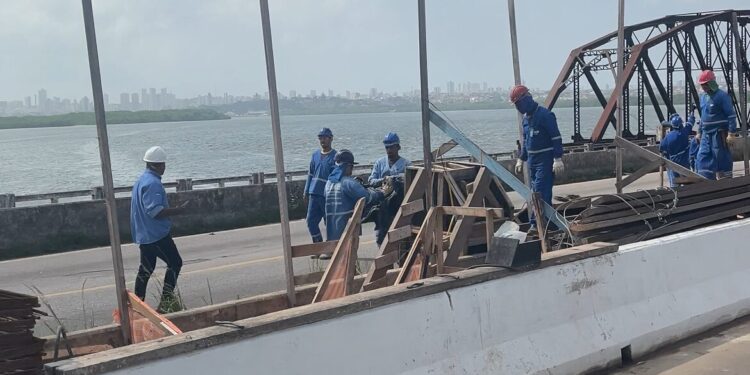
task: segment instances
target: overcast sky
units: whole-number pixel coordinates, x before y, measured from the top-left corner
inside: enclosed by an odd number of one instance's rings
[[[267,90],[258,0],[94,0],[94,6],[104,89],[115,101],[120,92],[137,92],[143,87],[168,88],[182,98],[206,93],[246,95]],[[367,92],[372,87],[389,92],[419,88],[416,0],[270,0],[279,90],[286,94],[291,88],[306,94],[310,89]],[[45,87],[51,96],[78,98],[90,94],[90,87],[80,0],[2,0],[0,31],[0,100],[20,99]],[[427,0],[428,64],[430,87],[444,86],[449,79],[458,82],[487,82],[493,86],[509,86],[513,79],[508,31],[507,1],[503,0]],[[571,49],[615,29],[617,22],[617,0],[516,0],[523,80],[531,86],[549,89]],[[625,20],[628,24],[676,13],[748,7],[748,0],[627,0]]]

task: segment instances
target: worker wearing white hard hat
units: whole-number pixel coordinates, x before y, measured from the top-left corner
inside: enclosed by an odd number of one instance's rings
[[[188,201],[177,208],[170,208],[166,193],[161,181],[166,168],[167,154],[161,146],[155,146],[148,149],[142,159],[146,164],[146,169],[141,175],[133,187],[132,193],[130,222],[133,241],[140,246],[140,265],[135,284],[135,294],[144,301],[149,279],[155,268],[156,258],[162,259],[167,265],[161,300],[157,310],[161,312],[172,312],[179,303],[174,296],[174,290],[182,265],[182,259],[171,236],[171,216],[182,214],[186,208]]]

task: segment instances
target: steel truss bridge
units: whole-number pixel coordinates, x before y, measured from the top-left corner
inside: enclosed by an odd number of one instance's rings
[[[601,142],[609,126],[617,127],[616,115],[618,92],[624,89],[623,126],[624,137],[632,139],[646,138],[646,110],[653,110],[660,123],[673,113],[677,113],[675,99],[684,104],[686,113],[699,102],[699,89],[694,81],[699,71],[709,69],[715,71],[718,79],[722,78],[727,83],[721,87],[727,90],[733,101],[738,118],[738,124],[747,123],[747,107],[740,98],[747,98],[747,88],[750,81],[750,68],[748,62],[750,10],[728,10],[691,14],[671,15],[658,19],[624,27],[625,39],[624,68],[622,77],[616,77],[617,57],[617,32],[613,32],[572,50],[545,101],[546,106],[552,109],[566,89],[571,88],[573,96],[574,143]],[[591,135],[587,140],[581,133],[581,80],[586,80],[601,106],[602,111]],[[604,85],[611,83],[614,78],[614,89],[607,99],[602,89]],[[675,79],[684,81],[683,93],[674,93]],[[630,127],[635,119],[636,130]],[[633,110],[637,111],[634,117],[630,114]],[[638,104],[631,108],[633,100]]]

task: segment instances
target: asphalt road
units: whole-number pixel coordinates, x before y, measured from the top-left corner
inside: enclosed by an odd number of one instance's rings
[[[279,224],[175,238],[185,264],[177,284],[186,307],[191,308],[285,289]],[[32,293],[30,286],[38,288],[68,330],[75,330],[112,323],[112,310],[116,307],[111,257],[109,247],[104,247],[64,253],[0,262],[0,288],[25,293]],[[557,186],[554,190],[555,195],[577,194],[582,196],[614,193],[614,178],[580,183]],[[131,291],[139,262],[138,249],[132,245],[123,245],[123,253],[127,286]],[[377,250],[374,240],[372,223],[364,224],[359,256],[364,259],[374,257]],[[147,300],[152,306],[158,305],[159,287],[164,274],[164,264],[158,261],[156,272],[149,284]],[[294,263],[295,275],[323,270],[324,262],[297,258]],[[295,221],[291,223],[292,244],[302,244],[311,242],[304,221]],[[654,188],[660,183],[657,173],[646,176],[627,188],[626,191]],[[52,334],[43,324],[37,324],[37,335]],[[511,198],[518,208],[523,203],[518,195],[511,193]],[[44,318],[45,322],[55,330],[58,324],[51,318]]]

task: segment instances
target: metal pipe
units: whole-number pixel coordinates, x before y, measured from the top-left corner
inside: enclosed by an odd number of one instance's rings
[[[260,5],[267,72],[274,147],[275,165],[277,176],[285,176],[284,165],[282,140],[281,136],[278,99],[270,20],[268,4],[268,0],[260,0]],[[286,182],[285,178],[277,178],[277,185],[280,213],[284,260],[287,294],[289,307],[294,307],[296,303],[292,257]]]
[[[94,105],[96,125],[103,180],[104,199],[106,208],[109,233],[118,306],[120,313],[120,327],[124,342],[128,344],[132,343],[128,307],[128,296],[125,281],[118,221],[112,173],[102,87],[94,20],[91,0],[82,0],[83,14]]]
[[[732,32],[736,50],[736,56],[738,56],[737,69],[738,76],[739,102],[740,112],[738,118],[741,123],[741,128],[743,140],[743,156],[745,177],[750,175],[750,152],[748,142],[748,129],[747,106],[747,85],[745,84],[744,71],[747,54],[743,50],[744,46],[739,31],[736,11],[732,13]],[[726,47],[731,49],[731,45]]]
[[[426,44],[426,29],[425,0],[418,0],[418,17],[419,39],[420,80],[421,82],[421,109],[423,148],[424,158],[424,167],[428,174],[426,192],[426,210],[432,207],[432,158],[430,134],[430,118],[429,97],[428,78]]]
[[[617,61],[617,79],[620,83],[617,106],[617,136],[622,138],[623,132],[623,112],[624,96],[626,80],[623,79],[624,61],[624,0],[618,0],[618,32]],[[622,159],[623,159],[622,148],[618,145],[616,149],[616,179],[617,193],[622,193],[622,189],[621,185],[623,172]]]
[[[514,82],[516,86],[522,84],[520,69],[520,61],[518,49],[516,21],[514,0],[508,0],[508,7],[511,41],[514,76]],[[517,113],[518,131],[520,143],[522,146],[524,141],[523,128],[523,115],[519,112]],[[530,183],[530,178],[528,169],[524,167],[523,172],[524,183],[528,186]]]

